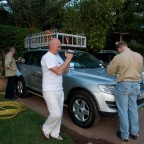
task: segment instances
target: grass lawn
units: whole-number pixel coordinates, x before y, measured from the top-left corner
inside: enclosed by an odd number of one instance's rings
[[[63,141],[59,141],[54,139],[47,140],[43,139],[41,128],[42,125],[46,119],[46,118],[39,114],[35,112],[28,108],[24,111],[23,111],[20,113],[15,117],[10,119],[6,119],[4,120],[0,119],[0,144],[73,144],[73,143],[72,139],[67,136],[63,131],[61,134],[61,135],[64,139]],[[0,93],[0,101],[7,101],[3,98],[3,94]]]

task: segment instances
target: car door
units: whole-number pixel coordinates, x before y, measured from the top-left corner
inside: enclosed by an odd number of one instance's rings
[[[25,82],[29,90],[35,90],[37,85],[37,72],[36,74],[37,68],[39,65],[40,54],[39,51],[29,51],[31,52],[26,52],[24,58],[25,62],[22,64],[21,69]]]
[[[37,80],[36,85],[37,83],[36,90],[39,94],[42,94],[42,74],[41,61],[42,56],[48,51],[43,50],[45,51],[41,51],[39,52],[40,56],[39,61],[39,65],[37,66],[36,73],[37,77],[36,82]]]
[[[26,84],[27,87],[29,84],[29,80],[30,76],[29,75],[30,71],[29,64],[28,65],[29,61],[30,58],[32,53],[29,51],[30,52],[25,52],[22,56],[23,62],[19,62],[18,68],[22,75]]]

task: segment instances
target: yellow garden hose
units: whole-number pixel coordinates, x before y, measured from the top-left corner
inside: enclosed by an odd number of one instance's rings
[[[3,101],[5,102],[0,102],[0,119],[7,119],[15,117],[18,113],[24,110],[26,110],[26,107],[23,103],[11,101]]]

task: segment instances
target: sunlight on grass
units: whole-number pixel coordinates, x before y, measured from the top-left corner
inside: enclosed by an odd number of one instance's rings
[[[54,139],[47,140],[43,139],[41,128],[46,118],[39,114],[27,108],[26,110],[20,113],[15,117],[11,119],[1,120],[0,118],[0,144],[73,144],[73,142],[66,134],[62,132],[61,134],[64,139],[63,141],[59,141]],[[5,95],[0,94],[0,101],[5,101],[4,96]]]

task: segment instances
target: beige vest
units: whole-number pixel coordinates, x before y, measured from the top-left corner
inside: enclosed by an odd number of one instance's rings
[[[108,74],[115,74],[117,78],[117,82],[124,81],[128,82],[131,81],[141,81],[142,77],[143,60],[142,56],[139,54],[130,50],[131,49],[128,49],[126,50],[120,54],[119,54],[113,58],[113,59],[108,66],[107,69]]]
[[[5,76],[7,77],[11,76],[15,76],[16,75],[16,65],[14,57],[12,56],[10,52],[5,56]],[[12,70],[8,67],[13,67],[15,70]]]

